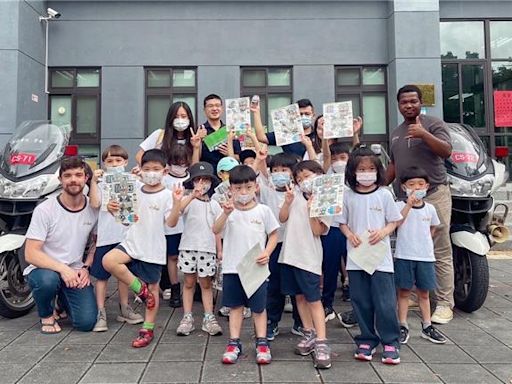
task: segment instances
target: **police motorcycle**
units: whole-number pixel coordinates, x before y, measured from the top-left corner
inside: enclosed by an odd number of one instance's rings
[[[27,282],[23,276],[23,271],[26,265],[24,254],[25,235],[31,220],[32,214],[36,206],[50,196],[59,193],[60,185],[58,177],[59,165],[68,144],[71,130],[69,126],[58,126],[45,121],[24,121],[17,129],[7,143],[0,156],[0,316],[8,318],[16,318],[27,314],[35,304],[34,300]]]

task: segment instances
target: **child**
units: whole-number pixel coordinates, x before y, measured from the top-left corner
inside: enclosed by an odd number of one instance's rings
[[[229,320],[230,328],[230,338],[221,362],[228,364],[234,364],[242,352],[242,347],[240,341],[240,335],[243,319],[243,310],[246,305],[251,309],[256,333],[256,360],[258,364],[269,364],[271,360],[271,355],[266,336],[267,317],[266,312],[267,282],[263,283],[251,297],[247,298],[237,273],[237,265],[246,254],[258,243],[263,251],[256,259],[257,263],[263,265],[269,263],[270,255],[277,244],[277,230],[280,226],[269,207],[256,203],[256,174],[253,169],[243,164],[230,171],[230,190],[232,194],[232,199],[223,205],[223,211],[215,222],[213,229],[214,233],[218,234],[224,231],[223,258],[222,262],[223,270],[223,304],[230,308]]]
[[[322,271],[322,247],[320,237],[328,232],[331,221],[329,217],[309,218],[310,199],[312,191],[312,182],[315,177],[324,173],[319,163],[313,160],[307,160],[301,162],[294,167],[293,174],[296,183],[300,188],[300,193],[296,193],[290,186],[286,186],[285,199],[279,214],[279,221],[286,224],[282,248],[279,258],[281,264],[281,274],[282,294],[295,295],[301,320],[302,320],[304,337],[295,348],[295,353],[305,356],[314,352],[314,364],[316,368],[326,369],[331,367],[331,360],[330,349],[327,344],[324,311],[321,300],[320,282]]]
[[[108,331],[108,327],[105,306],[108,279],[112,276],[103,268],[102,261],[104,256],[118,245],[124,238],[126,233],[127,227],[117,222],[113,216],[107,211],[99,210],[98,227],[96,243],[96,248],[92,265],[89,273],[97,279],[95,286],[96,299],[98,308],[98,318],[93,331],[98,332]],[[128,162],[128,154],[124,148],[118,145],[111,145],[104,150],[102,154],[103,170],[99,169],[94,171],[89,192],[90,203],[93,208],[100,208],[102,204],[102,191],[104,187],[104,183],[98,183],[98,179],[103,176],[104,172],[110,173],[123,172]],[[118,281],[120,308],[120,313],[117,317],[118,321],[125,322],[132,324],[138,324],[144,321],[143,317],[134,311],[128,303],[128,286],[122,282]]]
[[[395,229],[398,221],[402,218],[390,192],[382,186],[384,182],[384,171],[381,161],[369,148],[361,147],[351,153],[346,170],[346,183],[350,188],[345,191],[342,215],[340,219],[340,226],[348,241],[348,250],[347,267],[351,288],[351,298],[353,309],[360,327],[361,334],[355,337],[357,348],[354,357],[359,360],[370,361],[380,341],[383,345],[382,362],[386,364],[396,364],[400,363],[399,350],[399,329],[396,311],[396,296],[394,284],[393,267],[389,236]],[[368,241],[371,246],[383,241],[387,247],[387,251],[382,256],[382,260],[372,275],[361,269],[351,258],[351,250],[361,245],[360,236],[368,234]]]
[[[177,329],[177,335],[187,336],[195,330],[192,312],[193,298],[197,280],[200,284],[204,314],[202,325],[202,330],[213,336],[222,334],[222,330],[213,313],[213,300],[212,279],[216,271],[216,252],[219,250],[215,235],[211,232],[215,219],[221,211],[220,205],[209,197],[218,181],[213,172],[213,167],[207,162],[198,162],[189,169],[190,176],[183,186],[191,192],[180,201],[180,207],[174,207],[170,217],[172,226],[178,222],[179,216],[183,215],[184,228],[179,247],[178,267],[184,274],[183,304],[184,314]]]
[[[244,149],[238,154],[238,158],[241,164],[252,166],[256,158],[256,153],[260,151],[261,146],[252,128],[250,126],[246,128],[246,132],[243,138],[244,140]],[[233,142],[234,144],[235,135],[233,131],[228,132],[227,144],[228,156],[234,158],[236,158]],[[253,147],[255,149],[247,149],[248,145]]]
[[[243,149],[239,154],[240,163],[243,165],[247,165],[252,167],[252,166],[256,159],[256,152],[252,149]]]
[[[406,344],[409,338],[409,328],[407,322],[408,302],[412,288],[415,284],[422,318],[422,328],[421,337],[439,344],[445,343],[446,339],[439,331],[432,326],[430,316],[429,290],[434,290],[436,286],[435,273],[435,261],[432,237],[436,227],[440,222],[434,206],[423,201],[429,187],[429,180],[426,171],[418,167],[410,167],[404,171],[400,181],[408,197],[406,202],[401,201],[396,203],[401,212],[403,219],[398,226],[394,266],[395,270],[395,283],[398,290],[398,310],[400,325],[400,343]]]
[[[150,344],[154,336],[155,321],[159,306],[159,283],[162,267],[166,261],[165,223],[170,225],[169,214],[172,204],[172,193],[161,184],[165,170],[166,160],[164,152],[158,149],[153,149],[145,152],[141,159],[141,178],[144,185],[137,189],[138,216],[139,220],[130,226],[127,232],[126,237],[118,246],[105,255],[103,265],[105,269],[130,287],[135,294],[147,305],[143,327],[139,332],[138,337],[131,343],[134,348],[146,347]],[[119,209],[118,202],[111,201],[108,206],[109,211],[113,212]]]

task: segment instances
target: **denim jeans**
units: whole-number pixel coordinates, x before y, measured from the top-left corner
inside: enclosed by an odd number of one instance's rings
[[[323,252],[322,272],[323,276],[322,302],[324,307],[328,307],[332,308],[335,294],[337,287],[338,277],[341,267],[341,262],[342,256],[347,254],[346,238],[338,227],[330,227],[329,233],[321,237]]]
[[[72,288],[67,288],[57,272],[48,269],[36,268],[27,276],[27,279],[37,306],[39,317],[43,318],[47,318],[53,314],[55,297],[58,296],[59,302],[72,320],[72,324],[74,328],[80,331],[91,331],[96,323],[98,310],[93,287],[90,285],[82,289]]]

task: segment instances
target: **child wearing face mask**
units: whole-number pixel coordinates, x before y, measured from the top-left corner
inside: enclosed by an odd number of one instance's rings
[[[108,211],[100,210],[98,220],[98,228],[96,242],[96,248],[93,261],[90,270],[90,274],[96,278],[95,291],[98,310],[98,316],[96,324],[92,331],[97,332],[107,331],[108,327],[105,306],[108,279],[112,276],[103,267],[102,262],[103,258],[108,252],[116,247],[124,238],[128,228],[115,220],[115,219]],[[102,204],[102,197],[104,186],[100,179],[105,173],[115,173],[124,172],[128,161],[128,153],[124,148],[118,145],[112,145],[103,150],[102,157],[103,169],[94,170],[89,193],[90,203],[93,208],[100,208]],[[117,317],[117,321],[124,322],[131,324],[138,324],[144,321],[143,317],[138,313],[133,310],[129,304],[128,295],[128,286],[120,281],[118,281],[120,308],[120,313]]]
[[[122,242],[105,255],[102,262],[104,269],[124,283],[145,303],[146,309],[144,323],[137,338],[131,343],[134,348],[147,347],[154,338],[155,322],[159,306],[159,282],[161,275],[162,267],[166,262],[165,224],[171,225],[170,213],[173,203],[172,193],[166,188],[161,183],[165,170],[166,162],[165,154],[160,149],[153,149],[145,152],[141,159],[141,178],[143,185],[136,188],[137,198],[137,214],[140,218],[128,228],[126,235]],[[107,208],[112,214],[119,210],[119,202],[109,201]]]
[[[408,197],[406,201],[400,201],[396,203],[403,217],[398,228],[394,263],[395,273],[395,283],[398,290],[398,313],[400,324],[400,344],[406,344],[409,338],[409,328],[407,322],[408,305],[411,289],[415,286],[422,318],[422,326],[421,337],[437,344],[445,343],[446,339],[431,323],[429,291],[436,289],[435,266],[435,261],[432,237],[435,231],[435,227],[440,223],[435,207],[423,200],[429,188],[429,179],[426,171],[418,167],[410,167],[404,171],[400,180],[402,188],[406,193]]]
[[[230,190],[232,197],[222,205],[223,211],[217,218],[213,227],[214,233],[219,234],[223,231],[223,257],[222,261],[223,275],[223,305],[230,308],[229,320],[230,326],[230,337],[222,361],[226,364],[232,364],[237,361],[242,352],[240,336],[243,319],[243,311],[246,306],[251,309],[256,335],[256,360],[258,364],[269,364],[271,360],[270,349],[266,338],[267,322],[266,310],[267,288],[267,282],[263,283],[252,296],[248,297],[243,288],[237,270],[237,266],[243,257],[259,242],[262,252],[256,258],[257,263],[263,265],[269,263],[270,256],[277,243],[277,232],[279,225],[270,208],[265,205],[257,203],[256,198],[257,187],[256,174],[250,166],[240,165],[230,171]]]
[[[395,229],[402,217],[389,190],[384,187],[384,169],[380,160],[369,148],[361,147],[352,152],[347,164],[345,181],[348,186],[344,194],[343,210],[340,219],[340,228],[347,238],[348,242],[347,268],[350,282],[352,306],[362,334],[355,337],[357,348],[354,355],[357,360],[371,361],[377,345],[383,344],[382,362],[386,364],[396,364],[400,363],[399,346],[400,331],[396,311],[396,295],[394,283],[393,266],[389,236]],[[381,256],[373,275],[365,271],[351,258],[351,250],[362,245],[362,235],[371,246],[382,242],[387,249]]]
[[[185,189],[190,192],[181,199],[179,210],[174,209],[171,213],[171,219],[174,225],[183,215],[183,231],[179,247],[178,269],[184,273],[183,304],[184,315],[177,329],[177,335],[188,336],[195,330],[194,319],[192,313],[193,299],[197,280],[200,286],[204,313],[202,324],[202,330],[213,336],[222,334],[222,330],[213,313],[213,297],[212,280],[216,271],[216,260],[219,244],[212,230],[215,219],[221,212],[221,208],[217,201],[209,199],[218,180],[210,163],[198,162],[189,168],[190,177],[184,184]]]
[[[286,224],[283,243],[279,259],[281,274],[282,293],[295,297],[303,327],[303,338],[295,348],[295,353],[304,356],[313,353],[315,368],[329,369],[331,365],[331,353],[327,342],[324,310],[321,299],[320,281],[322,272],[322,246],[320,236],[328,233],[332,217],[319,217],[311,218],[309,214],[313,182],[314,178],[324,173],[322,168],[316,161],[308,160],[298,163],[293,170],[294,179],[301,191],[296,191],[290,186],[286,187],[285,199],[279,213],[279,221]]]

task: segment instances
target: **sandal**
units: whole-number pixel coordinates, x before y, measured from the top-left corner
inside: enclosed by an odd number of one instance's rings
[[[41,329],[40,332],[45,335],[56,334],[60,333],[62,330],[58,324],[55,319],[52,321],[48,323],[43,323],[43,322],[42,318],[40,321],[41,325]],[[42,328],[46,328],[44,327],[49,327],[53,328],[53,331],[46,331]]]

